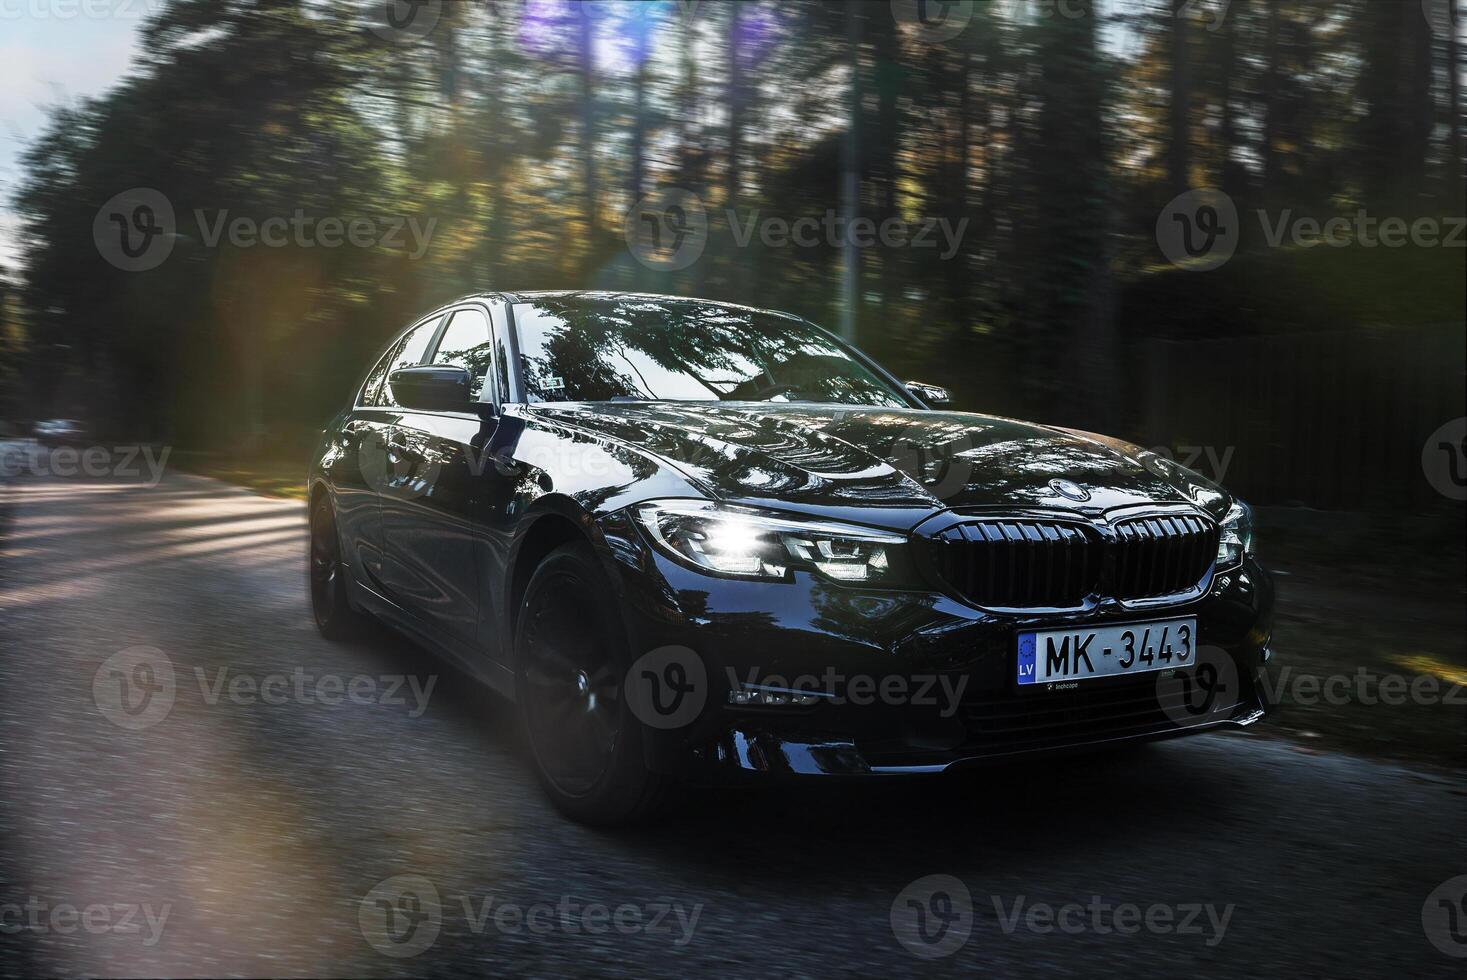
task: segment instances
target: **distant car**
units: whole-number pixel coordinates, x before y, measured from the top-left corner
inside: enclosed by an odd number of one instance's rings
[[[516,702],[538,777],[557,806],[585,822],[614,822],[643,816],[675,781],[759,775],[868,777],[937,772],[995,759],[1022,759],[1040,775],[1049,754],[1252,724],[1267,711],[1258,674],[1269,644],[1274,588],[1254,554],[1250,509],[1198,474],[1115,439],[1003,418],[939,410],[947,394],[934,386],[900,382],[867,357],[801,317],[717,302],[631,294],[555,292],[477,295],[437,310],[397,337],[325,432],[309,478],[310,593],[316,624],[328,638],[346,634],[369,612],[455,661]]]
[[[69,419],[55,419],[35,423],[34,433],[38,442],[47,447],[83,444],[86,440],[86,428],[80,421]]]

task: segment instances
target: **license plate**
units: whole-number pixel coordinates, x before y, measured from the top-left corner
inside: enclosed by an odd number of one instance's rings
[[[1182,618],[1090,628],[1019,632],[1018,637],[1017,662],[1017,683],[1022,686],[1078,682],[1094,678],[1134,674],[1189,667],[1195,662],[1196,618]]]

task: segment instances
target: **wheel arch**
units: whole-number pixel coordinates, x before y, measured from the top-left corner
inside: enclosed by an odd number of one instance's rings
[[[308,514],[314,508],[323,495],[330,497],[331,491],[326,480],[318,477],[310,482],[307,495]]]
[[[524,516],[525,526],[512,545],[507,564],[501,621],[505,624],[502,649],[506,651],[508,661],[513,664],[514,644],[521,604],[533,574],[546,557],[557,548],[569,543],[581,542],[589,546],[604,561],[607,549],[593,516],[571,498],[558,495],[546,495],[535,502],[531,513]]]

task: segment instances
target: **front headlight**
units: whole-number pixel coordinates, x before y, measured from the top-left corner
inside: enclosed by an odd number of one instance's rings
[[[1228,567],[1241,563],[1244,554],[1253,553],[1253,515],[1251,509],[1241,501],[1234,501],[1222,523],[1217,558],[1218,567]]]
[[[635,508],[637,518],[658,548],[673,559],[701,571],[726,576],[759,579],[784,579],[791,568],[805,568],[840,583],[893,585],[908,578],[904,535],[831,522],[799,520],[751,508],[691,500],[671,500],[645,503]]]

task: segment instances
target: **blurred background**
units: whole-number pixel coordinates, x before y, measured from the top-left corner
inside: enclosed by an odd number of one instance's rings
[[[971,882],[982,918],[952,974],[1047,975],[1109,963],[1137,976],[1204,975],[1445,976],[1467,951],[1463,854],[1467,446],[1462,0],[746,0],[0,0],[0,975],[428,975],[617,972],[627,975],[825,974],[842,958],[881,976],[938,975],[892,939],[894,904],[937,871]],[[322,642],[306,611],[303,485],[312,445],[394,333],[437,305],[474,291],[566,288],[680,293],[790,310],[848,337],[904,378],[947,386],[957,407],[1110,433],[1172,457],[1257,504],[1257,550],[1277,583],[1275,715],[1263,726],[1041,772],[1020,766],[937,787],[712,797],[657,834],[611,840],[550,814],[517,757],[507,713],[451,668],[385,632],[355,645]],[[696,943],[564,934],[551,941],[489,928],[458,900],[555,901],[557,892],[614,906],[667,898],[709,906]],[[1215,902],[1240,912],[1226,946],[1174,937],[997,932],[1011,894],[1046,901]],[[302,672],[444,680],[427,715],[390,705],[221,702],[209,684]],[[384,960],[361,924],[359,906],[406,871],[430,877],[444,893],[445,934],[426,959]],[[177,710],[145,732],[122,726],[105,709],[109,665],[142,649],[178,662]],[[34,904],[178,903],[165,940],[13,925]],[[920,814],[923,833],[892,843]]]
[[[1423,476],[1423,446],[1441,425],[1463,414],[1464,250],[1462,135],[1460,12],[1450,0],[1004,0],[992,2],[716,2],[129,0],[104,17],[15,18],[27,124],[6,137],[0,416],[23,430],[35,419],[79,417],[99,439],[152,440],[237,461],[265,454],[297,465],[389,335],[432,306],[478,290],[584,287],[697,295],[795,311],[848,336],[899,374],[950,387],[958,407],[1107,431],[1168,452],[1256,501],[1328,508],[1433,510],[1451,502]],[[53,83],[36,109],[39,55],[98,34],[126,71],[85,98]],[[160,214],[141,269],[118,256],[111,235],[149,232],[152,211],[103,212],[142,191]],[[252,228],[299,219],[307,230],[266,244],[227,230],[241,218]],[[321,247],[329,221],[365,221],[360,239]],[[779,229],[801,218],[834,224],[795,243]],[[1439,233],[1386,236],[1356,217]],[[901,223],[911,240],[868,232]]]

